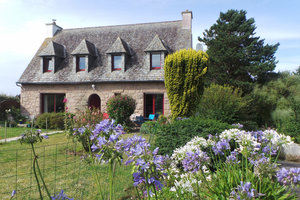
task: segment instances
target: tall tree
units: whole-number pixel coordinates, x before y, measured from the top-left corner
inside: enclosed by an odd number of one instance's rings
[[[241,88],[244,93],[249,93],[253,87],[253,83],[260,79],[271,71],[273,71],[276,66],[276,59],[274,55],[279,45],[278,43],[274,45],[264,45],[264,40],[257,36],[255,36],[255,30],[256,28],[254,18],[246,19],[246,11],[242,10],[229,10],[225,13],[221,12],[218,20],[211,26],[209,30],[205,30],[203,38],[198,37],[198,40],[205,43],[208,48],[207,52],[211,61],[208,69],[207,78],[207,82],[210,83],[214,82],[221,85],[226,84]]]
[[[165,85],[170,104],[173,119],[180,117],[184,117],[191,116],[195,112],[198,101],[200,96],[203,92],[203,76],[207,70],[208,56],[205,52],[201,51],[197,51],[190,49],[189,50],[183,49],[167,56],[165,60],[164,70],[165,72]]]

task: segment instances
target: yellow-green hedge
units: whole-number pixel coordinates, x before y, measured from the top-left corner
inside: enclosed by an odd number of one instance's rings
[[[202,51],[198,51],[191,49],[183,49],[167,56],[165,60],[164,71],[165,69],[165,85],[170,104],[173,119],[180,117],[190,116],[194,113],[201,94],[202,94],[203,90],[203,75],[207,72],[208,58],[208,54]]]

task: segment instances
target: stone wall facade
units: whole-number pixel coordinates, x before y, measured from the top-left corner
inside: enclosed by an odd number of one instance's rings
[[[97,94],[100,98],[101,102],[101,110],[103,113],[106,112],[106,104],[109,98],[113,96],[117,93],[129,95],[135,99],[137,104],[136,109],[134,115],[144,115],[144,94],[164,94],[164,115],[168,117],[171,113],[168,99],[165,87],[163,82],[126,82],[124,83],[99,83],[91,84],[57,85],[22,85],[21,96],[21,112],[22,114],[31,118],[35,117],[42,113],[42,94],[51,94],[64,93],[68,101],[66,106],[69,108],[69,112],[75,113],[88,107],[88,101],[89,97],[93,94]]]

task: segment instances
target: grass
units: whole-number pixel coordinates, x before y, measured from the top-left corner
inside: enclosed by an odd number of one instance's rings
[[[93,171],[91,166],[79,158],[83,155],[81,144],[74,143],[66,138],[61,132],[60,134],[51,135],[49,139],[35,145],[39,163],[41,170],[51,194],[58,192],[63,189],[68,196],[77,199],[100,199],[97,193],[96,184]],[[17,190],[17,199],[27,200],[35,199],[39,199],[39,194],[37,188],[36,181],[32,172],[32,168],[31,164],[33,159],[30,146],[27,144],[21,144],[17,141],[4,144],[0,144],[0,196],[4,199],[9,199],[12,190]],[[128,199],[134,194],[132,177],[131,172],[131,166],[123,166],[117,166],[115,184],[115,191],[116,199]],[[108,166],[106,164],[95,166],[100,178],[100,182],[106,196],[108,196]],[[128,137],[134,134],[128,134],[124,137]],[[44,189],[43,194],[46,196]]]
[[[31,128],[19,127],[7,127],[7,134],[6,138],[16,137],[19,136],[27,130],[31,130]],[[5,127],[0,127],[0,139],[5,139]],[[49,132],[54,130],[48,130],[42,129],[42,132],[47,132],[47,131]]]

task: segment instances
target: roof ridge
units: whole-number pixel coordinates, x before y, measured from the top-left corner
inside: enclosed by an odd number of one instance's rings
[[[131,24],[124,24],[116,25],[100,26],[94,26],[88,27],[72,28],[62,29],[62,31],[69,30],[76,30],[85,29],[98,28],[102,28],[117,27],[125,26],[140,25],[155,24],[167,23],[174,22],[179,22],[183,20],[172,20],[174,21],[170,21],[154,22],[139,23]]]

